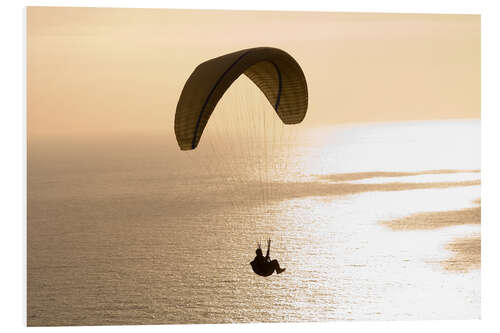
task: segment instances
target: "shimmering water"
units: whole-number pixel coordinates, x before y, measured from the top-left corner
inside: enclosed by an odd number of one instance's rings
[[[345,320],[468,319],[480,318],[480,270],[474,265],[458,272],[442,264],[454,256],[448,245],[458,239],[480,236],[480,225],[473,221],[459,220],[440,226],[438,220],[426,221],[431,227],[393,230],[386,223],[424,212],[448,212],[477,206],[480,195],[480,122],[475,120],[378,124],[324,127],[288,133],[281,131],[275,145],[236,143],[217,150],[217,143],[231,141],[231,135],[208,138],[198,152],[178,152],[170,133],[158,135],[122,135],[82,139],[60,138],[29,140],[28,152],[28,325],[73,325],[263,322]],[[256,241],[264,242],[269,237],[273,239],[271,253],[288,271],[265,279],[255,275],[248,264],[253,258]],[[267,149],[263,160],[262,147]]]

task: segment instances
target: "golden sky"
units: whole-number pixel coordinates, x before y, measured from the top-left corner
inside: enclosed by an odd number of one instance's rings
[[[28,134],[39,136],[72,133],[86,134],[112,132],[172,131],[176,104],[184,83],[199,62],[248,47],[267,46],[282,48],[296,59],[305,73],[309,90],[309,110],[303,125],[312,126],[337,123],[460,118],[480,118],[480,15],[378,14],[301,12],[211,11],[192,10],[29,7],[27,11],[27,78]]]

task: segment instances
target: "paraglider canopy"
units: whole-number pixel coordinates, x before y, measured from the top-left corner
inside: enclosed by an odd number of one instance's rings
[[[286,52],[277,48],[265,47],[259,47],[239,51],[221,56],[202,63],[195,69],[185,84],[178,102],[175,117],[175,132],[178,144],[181,150],[191,150],[197,147],[204,129],[215,107],[226,91],[240,75],[244,74],[253,81],[264,94],[284,124],[298,124],[304,119],[307,110],[308,96],[306,80],[302,70],[296,61]]]

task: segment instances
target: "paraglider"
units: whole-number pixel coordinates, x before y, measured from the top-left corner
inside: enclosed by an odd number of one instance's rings
[[[301,123],[305,116],[308,104],[308,93],[306,80],[303,71],[294,58],[284,51],[276,48],[266,47],[258,47],[233,52],[204,62],[197,66],[186,82],[181,93],[176,109],[174,126],[177,142],[181,150],[193,150],[198,146],[205,128],[217,104],[234,81],[244,74],[261,90],[282,122],[287,125]],[[280,267],[277,260],[270,260],[269,253],[270,241],[269,239],[267,253],[264,258],[260,245],[256,251],[257,256],[251,264],[254,272],[261,276],[271,276],[275,271],[278,275],[285,270]]]
[[[272,260],[270,258],[270,247],[271,241],[269,238],[267,252],[265,257],[263,256],[262,251],[260,244],[259,243],[256,252],[256,256],[254,260],[250,264],[254,272],[258,275],[265,277],[272,275],[275,271],[278,274],[280,274],[286,270],[285,268],[281,268],[278,261],[276,259]]]
[[[283,123],[288,124],[296,124],[301,122],[306,114],[308,102],[308,96],[306,80],[301,68],[295,60],[287,53],[279,49],[267,47],[258,47],[227,54],[207,61],[199,65],[190,76],[185,84],[178,102],[175,117],[175,133],[180,150],[191,150],[197,147],[205,127],[215,107],[226,91],[240,75],[244,74],[253,81],[266,97]]]

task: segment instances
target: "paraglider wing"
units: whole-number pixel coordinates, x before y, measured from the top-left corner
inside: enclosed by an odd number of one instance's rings
[[[240,75],[244,74],[251,79],[264,94],[282,121],[286,124],[298,124],[304,119],[307,109],[308,101],[307,84],[302,70],[296,61],[287,53],[277,48],[263,47],[258,47],[227,54],[204,62],[197,67],[186,82],[178,102],[175,117],[175,132],[178,143],[181,150],[191,150],[197,147],[204,129],[215,107],[226,91]]]

